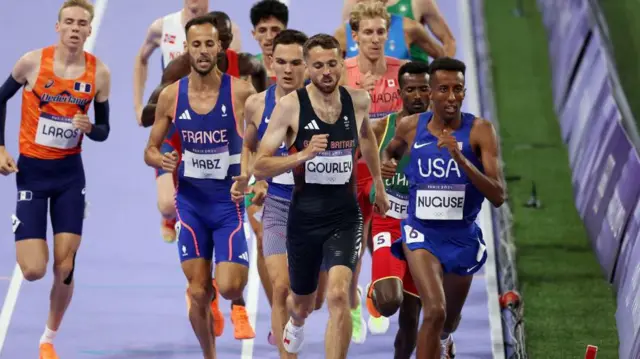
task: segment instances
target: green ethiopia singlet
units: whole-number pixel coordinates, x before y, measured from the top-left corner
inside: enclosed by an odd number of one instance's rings
[[[421,19],[416,19],[412,9],[412,0],[400,0],[395,4],[387,7],[387,11],[391,14],[396,14],[414,20],[419,20]],[[410,49],[411,60],[416,61],[429,63],[429,58],[427,54],[420,47],[415,44],[411,44]]]
[[[407,217],[409,184],[405,174],[405,169],[409,162],[409,156],[405,155],[400,160],[397,167],[396,174],[390,179],[384,179],[384,183],[387,195],[390,202],[390,208],[385,215],[398,219],[403,219]],[[384,134],[379,147],[380,154],[384,151],[389,143],[394,137],[396,129],[397,113],[393,113],[388,116]],[[373,203],[375,199],[375,187],[371,186],[370,201]]]

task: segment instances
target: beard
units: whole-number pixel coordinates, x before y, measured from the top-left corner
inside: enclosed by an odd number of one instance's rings
[[[204,62],[200,64],[206,64],[207,66],[205,67],[199,66],[198,60],[193,58],[191,58],[191,68],[197,73],[202,76],[206,76],[207,75],[216,67],[216,63],[213,59],[209,59],[209,62]]]
[[[339,77],[334,80],[336,81],[326,82],[322,81],[328,77],[324,77],[319,80],[316,80],[315,77],[310,80],[314,85],[317,88],[322,92],[326,94],[330,94],[330,93],[334,92],[338,85],[339,81]]]

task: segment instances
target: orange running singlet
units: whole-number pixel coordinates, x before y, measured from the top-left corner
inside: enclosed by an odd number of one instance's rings
[[[370,119],[374,120],[383,118],[402,109],[402,101],[399,94],[398,73],[403,61],[392,57],[385,56],[387,67],[386,73],[378,79],[373,90],[369,92],[371,98]],[[355,88],[361,88],[360,84],[364,76],[359,69],[356,56],[345,60],[347,80],[348,86]]]
[[[23,89],[21,121],[19,139],[19,148],[20,154],[29,157],[41,159],[60,159],[70,155],[80,153],[83,135],[81,131],[73,127],[72,120],[76,113],[86,114],[95,95],[96,59],[94,55],[85,52],[85,72],[79,77],[75,79],[67,79],[56,76],[54,72],[54,58],[55,46],[43,48],[41,58],[39,74],[32,90]]]

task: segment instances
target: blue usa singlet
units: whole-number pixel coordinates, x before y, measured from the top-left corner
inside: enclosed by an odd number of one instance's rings
[[[238,131],[233,109],[232,80],[228,74],[222,74],[218,98],[212,110],[206,114],[198,114],[191,108],[188,95],[189,89],[189,76],[180,79],[174,121],[182,146],[182,161],[178,167],[178,182],[176,198],[177,223],[176,230],[181,261],[196,258],[212,259],[214,249],[216,263],[227,261],[248,265],[248,254],[242,215],[244,209],[242,203],[234,203],[231,199],[230,190],[233,183],[232,177],[240,175],[240,163],[243,140]]]
[[[427,125],[433,117],[432,111],[419,115],[414,141],[411,145],[409,163],[405,171],[409,184],[408,217],[402,221],[402,240],[395,243],[392,249],[395,255],[402,257],[402,249],[398,246],[403,240],[410,250],[425,249],[438,258],[446,272],[452,272],[462,275],[471,274],[478,270],[487,258],[481,230],[475,222],[485,197],[471,182],[468,176],[452,157],[447,149],[437,147],[438,138],[429,132]],[[462,153],[479,171],[484,172],[482,164],[469,141],[471,129],[476,118],[474,114],[462,113],[461,126],[452,133]]]
[[[289,171],[269,179],[267,181],[269,185],[267,193],[287,200],[291,198],[294,182],[292,170]],[[276,85],[272,85],[267,90],[265,96],[265,104],[261,122],[258,128],[258,138],[260,141],[266,132],[271,114],[276,104]],[[277,156],[287,156],[289,151],[284,141],[274,154]]]
[[[411,60],[411,55],[406,43],[403,24],[404,18],[399,15],[391,14],[391,19],[388,31],[388,38],[385,44],[385,48],[384,55],[403,60]],[[352,30],[348,21],[345,25],[346,31],[347,48],[345,58],[355,57],[358,53],[358,46],[352,36]]]

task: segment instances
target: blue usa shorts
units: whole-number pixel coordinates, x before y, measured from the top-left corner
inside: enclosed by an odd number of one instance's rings
[[[391,248],[393,255],[405,261],[402,245],[403,241],[411,251],[422,249],[426,250],[432,254],[440,261],[444,273],[452,273],[464,276],[473,274],[482,268],[487,258],[486,247],[480,227],[476,223],[464,228],[428,228],[415,221],[411,221],[411,225],[406,219],[401,222],[401,238],[394,242]]]
[[[233,262],[248,266],[249,264],[248,248],[243,225],[243,219],[244,207],[229,200],[225,201],[208,201],[208,203],[199,203],[195,201],[185,201],[179,194],[176,201],[177,222],[175,227],[179,254],[181,262],[192,259],[201,258],[212,261],[215,252],[215,263],[226,262]]]
[[[85,214],[85,174],[80,154],[68,156],[62,159],[46,160],[29,157],[23,155],[19,157],[17,165],[19,170],[16,174],[17,192],[17,203],[15,213],[12,217],[12,227],[16,241],[27,239],[46,239],[47,229],[47,214],[50,213],[53,233],[70,233],[82,236],[83,225]]]

